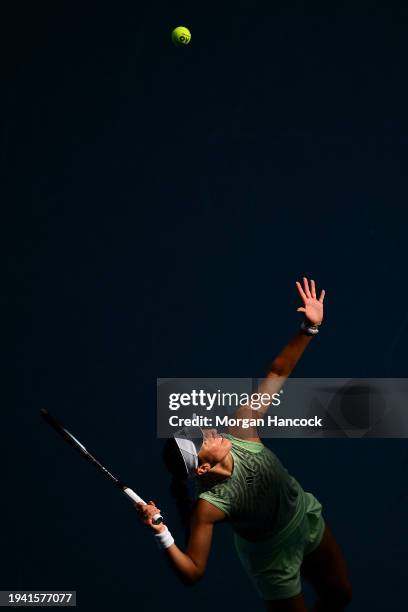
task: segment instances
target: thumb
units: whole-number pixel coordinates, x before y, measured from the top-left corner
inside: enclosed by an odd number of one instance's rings
[[[297,309],[297,312],[301,312],[305,313],[306,311],[307,310],[303,307],[301,307]]]

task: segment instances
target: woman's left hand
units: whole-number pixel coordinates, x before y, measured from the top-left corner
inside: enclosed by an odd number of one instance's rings
[[[325,290],[322,290],[318,300],[316,294],[315,280],[310,280],[310,289],[309,286],[308,279],[303,276],[303,281],[304,287],[302,288],[301,282],[296,281],[298,292],[303,301],[304,306],[297,309],[297,312],[303,312],[307,321],[314,325],[320,325],[323,319],[323,303],[325,294]]]

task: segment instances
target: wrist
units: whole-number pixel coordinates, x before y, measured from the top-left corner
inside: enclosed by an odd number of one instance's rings
[[[301,332],[305,334],[305,335],[312,336],[317,335],[318,332],[319,334],[319,327],[321,323],[321,322],[317,324],[312,322],[307,319],[304,319],[301,324],[300,327]]]
[[[167,530],[167,526],[163,523],[161,523],[157,525],[152,525],[151,528],[154,533],[154,534],[158,534],[162,533]]]
[[[313,322],[306,317],[304,317],[304,322],[306,326],[311,327],[317,327],[321,326],[323,319],[316,323],[317,322]]]
[[[169,531],[167,527],[165,527],[163,531],[160,532],[155,534],[154,537],[156,541],[159,548],[162,549],[166,549],[173,545],[174,543],[174,539]]]

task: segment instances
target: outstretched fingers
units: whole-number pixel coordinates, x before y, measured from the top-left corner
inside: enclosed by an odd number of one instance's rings
[[[303,276],[303,287],[300,282],[296,281],[296,284],[298,292],[303,301],[305,302],[308,300],[317,300],[316,287],[315,281],[311,278],[309,287],[309,282],[307,278]],[[323,303],[325,295],[325,290],[323,289],[321,292],[318,302]]]
[[[304,286],[304,290],[308,298],[310,298],[312,297],[311,294],[309,287],[308,280],[306,277],[303,277]]]
[[[302,299],[305,301],[307,300],[307,297],[300,283],[301,282],[296,281],[296,285],[299,293]]]
[[[311,281],[311,294],[314,299],[316,299],[316,291],[315,282],[312,278]]]

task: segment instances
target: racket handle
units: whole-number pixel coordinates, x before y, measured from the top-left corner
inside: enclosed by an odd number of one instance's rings
[[[146,505],[146,502],[131,489],[127,487],[124,487],[123,490],[124,493],[131,499],[135,502],[137,503],[141,503],[145,505]]]
[[[131,499],[135,502],[137,503],[141,503],[145,505],[146,505],[146,502],[131,489],[127,487],[125,487],[124,489],[123,487],[123,492]],[[163,517],[158,513],[158,514],[154,515],[152,521],[155,525],[159,524],[163,522]]]

